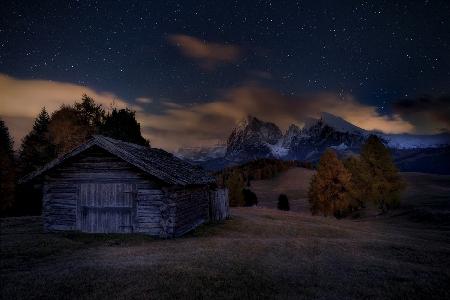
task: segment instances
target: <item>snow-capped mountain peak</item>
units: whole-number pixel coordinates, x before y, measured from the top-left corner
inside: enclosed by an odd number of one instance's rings
[[[299,160],[317,161],[326,148],[332,148],[342,156],[353,155],[359,153],[363,144],[369,135],[374,134],[378,135],[392,151],[397,158],[402,158],[404,162],[402,166],[408,170],[416,170],[410,167],[412,152],[416,158],[424,159],[420,153],[424,153],[430,157],[436,154],[442,156],[449,152],[450,134],[446,133],[437,135],[386,134],[369,131],[360,128],[341,118],[328,113],[322,113],[320,118],[304,120],[305,125],[301,129],[292,123],[283,135],[277,125],[264,121],[252,116],[248,116],[236,124],[226,143],[226,147],[222,145],[210,148],[186,149],[178,151],[177,155],[191,161],[197,161],[210,168],[216,168],[262,158],[273,158]]]
[[[274,124],[269,122],[265,122],[258,119],[256,117],[248,116],[244,120],[240,121],[236,127],[233,130],[227,141],[227,156],[239,156],[241,153],[249,151],[258,152],[260,156],[264,153],[270,154],[270,149],[266,146],[267,144],[274,145],[282,138],[282,134],[279,128]]]
[[[281,146],[285,148],[288,148],[292,142],[293,138],[298,136],[301,134],[301,130],[297,125],[293,124],[291,124],[283,137],[282,141]]]
[[[337,131],[342,132],[348,132],[361,133],[365,131],[340,117],[334,115],[326,112],[322,112],[319,119],[309,118],[305,119],[305,125],[302,129],[308,129],[314,126],[323,126],[327,125]]]

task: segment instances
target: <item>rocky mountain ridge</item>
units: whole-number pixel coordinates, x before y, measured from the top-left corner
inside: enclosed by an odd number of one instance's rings
[[[198,163],[209,169],[217,169],[225,166],[238,164],[260,158],[276,158],[290,160],[298,160],[316,162],[325,149],[332,148],[342,157],[359,153],[361,146],[369,135],[374,134],[378,135],[394,154],[402,157],[408,152],[408,170],[411,170],[411,161],[414,161],[414,155],[420,156],[422,164],[426,164],[429,159],[433,159],[433,152],[439,153],[439,157],[450,151],[450,137],[448,133],[433,135],[387,134],[365,130],[354,125],[341,118],[328,113],[322,113],[319,119],[306,119],[302,128],[294,124],[290,125],[284,134],[275,123],[263,121],[253,116],[249,116],[239,122],[228,137],[226,145],[208,150],[203,148],[196,155],[184,156],[193,163]],[[423,159],[426,148],[427,160]]]

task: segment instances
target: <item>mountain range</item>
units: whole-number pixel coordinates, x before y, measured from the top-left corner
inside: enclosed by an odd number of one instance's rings
[[[400,170],[446,174],[450,174],[450,133],[444,133],[432,135],[390,134],[364,130],[337,116],[327,113],[322,113],[320,117],[316,119],[312,118],[305,120],[302,128],[292,123],[284,134],[276,124],[264,121],[252,116],[248,116],[236,125],[229,136],[225,145],[219,145],[212,147],[186,148],[179,149],[175,154],[179,157],[210,170],[218,170],[228,166],[236,165],[259,158],[273,158],[317,162],[323,152],[328,148],[332,148],[342,157],[358,154],[364,141],[372,134],[378,135],[388,148],[389,147],[396,163]]]

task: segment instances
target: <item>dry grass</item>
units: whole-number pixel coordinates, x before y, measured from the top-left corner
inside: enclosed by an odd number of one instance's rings
[[[390,216],[357,220],[336,220],[331,218],[313,217],[306,213],[285,212],[264,208],[238,208],[232,210],[233,219],[218,225],[206,225],[182,238],[171,240],[158,240],[138,235],[93,235],[73,233],[59,234],[46,234],[42,232],[40,218],[11,218],[1,220],[1,299],[69,298],[160,299],[187,298],[218,298],[345,299],[375,298],[380,299],[449,299],[450,265],[450,226],[425,222],[410,222],[408,215]],[[435,196],[446,191],[447,183],[431,189],[414,186],[415,191],[408,190],[415,198],[410,201],[409,206],[420,200],[420,190]]]
[[[252,181],[250,189],[255,192],[258,198],[258,205],[264,207],[273,208],[277,207],[278,196],[283,193],[287,195],[292,211],[303,212],[309,212],[309,205],[307,199],[307,192],[311,178],[315,171],[303,168],[292,168],[280,174],[273,179]]]

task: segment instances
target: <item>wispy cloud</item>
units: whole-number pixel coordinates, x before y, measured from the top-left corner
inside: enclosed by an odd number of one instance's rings
[[[369,130],[378,130],[392,133],[411,132],[418,131],[413,120],[409,120],[403,110],[397,108],[398,114],[388,116],[379,114],[376,107],[360,103],[349,94],[343,98],[331,93],[318,93],[300,96],[292,96],[284,95],[277,91],[255,84],[248,84],[226,90],[219,96],[209,102],[184,106],[167,99],[161,102],[163,109],[159,114],[149,112],[144,108],[151,98],[142,96],[140,100],[135,99],[133,107],[137,112],[137,118],[140,123],[145,137],[149,138],[154,146],[174,150],[181,146],[194,145],[206,145],[215,143],[219,139],[223,139],[228,136],[236,122],[249,114],[253,115],[264,120],[274,122],[285,130],[292,122],[301,125],[305,117],[316,117],[323,111],[337,115],[356,125]],[[117,107],[123,107],[130,104],[109,92],[99,92],[91,88],[74,84],[42,80],[23,80],[0,74],[0,114],[10,128],[17,144],[31,127],[33,119],[44,105],[50,113],[55,110],[62,104],[70,104],[79,99],[84,92],[90,95],[98,102],[108,107],[114,100]]]
[[[393,107],[394,111],[405,119],[417,125],[419,132],[426,133],[440,131],[450,131],[450,96],[434,97],[425,96],[415,99],[403,99],[394,102]]]
[[[72,104],[76,101],[81,99],[82,94],[86,93],[95,99],[97,103],[104,105],[106,108],[113,104],[118,107],[124,107],[128,104],[124,100],[109,92],[100,92],[88,87],[69,83],[45,80],[25,80],[19,79],[0,73],[0,115],[4,118],[12,133],[17,145],[21,139],[31,128],[33,120],[44,105],[48,111],[52,112],[57,109],[63,104]],[[139,110],[139,106],[132,107]]]
[[[334,94],[323,93],[301,96],[286,96],[274,90],[255,85],[247,85],[228,90],[222,96],[212,102],[185,107],[175,106],[169,107],[162,115],[150,114],[138,114],[145,132],[155,146],[172,149],[185,145],[214,144],[218,139],[226,138],[237,121],[249,114],[277,124],[284,130],[292,123],[301,125],[305,117],[318,117],[321,112],[328,112],[339,116],[356,125],[368,130],[377,130],[393,133],[410,132],[414,131],[414,126],[397,115],[389,116],[379,114],[375,107],[360,103],[349,95],[343,99]]]
[[[241,55],[241,51],[239,47],[235,45],[222,44],[204,41],[192,36],[178,34],[169,36],[168,41],[179,48],[183,55],[197,60],[201,66],[207,69],[214,69],[218,64],[231,63],[237,61]]]
[[[153,98],[147,97],[139,97],[135,99],[137,103],[142,104],[149,104],[153,103]]]

